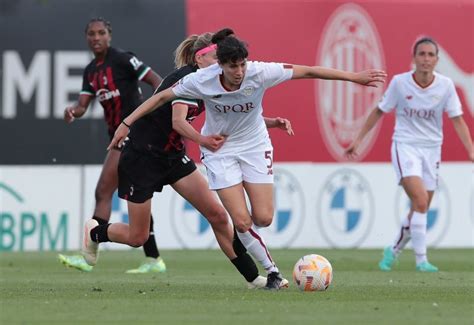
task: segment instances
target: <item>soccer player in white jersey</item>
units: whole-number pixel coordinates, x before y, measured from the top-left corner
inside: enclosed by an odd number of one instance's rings
[[[346,151],[346,155],[350,158],[354,158],[357,154],[357,149],[365,136],[385,113],[395,110],[396,116],[395,128],[392,141],[391,156],[399,184],[403,187],[411,202],[410,212],[402,222],[402,227],[393,245],[385,248],[383,257],[379,264],[380,269],[384,271],[390,271],[393,264],[404,247],[411,238],[416,260],[416,270],[423,272],[437,272],[439,268],[428,262],[426,241],[427,214],[438,180],[438,172],[441,156],[443,112],[446,112],[452,123],[468,154],[470,160],[474,162],[474,149],[468,128],[463,118],[461,104],[452,80],[434,71],[436,65],[438,61],[438,45],[432,38],[424,37],[416,41],[413,49],[414,61],[416,68],[414,72],[407,72],[394,76],[378,106],[371,112],[362,128],[354,141]]]
[[[129,125],[166,102],[178,97],[200,99],[204,101],[206,112],[206,121],[202,131],[202,135],[219,134],[227,139],[219,150],[214,151],[201,147],[203,155],[202,161],[207,169],[210,189],[216,190],[225,208],[229,212],[240,240],[248,250],[258,251],[259,261],[264,264],[268,272],[267,287],[277,289],[282,279],[278,269],[274,264],[263,241],[256,231],[254,226],[266,227],[271,224],[274,212],[273,195],[273,150],[263,116],[262,98],[266,89],[292,79],[314,78],[349,81],[368,86],[374,86],[383,81],[386,75],[384,71],[374,69],[356,73],[321,67],[247,61],[248,53],[246,45],[235,36],[213,37],[213,43],[217,44],[217,52],[218,64],[202,69],[185,77],[174,87],[154,95],[123,121]],[[128,127],[121,127],[116,133],[109,147],[122,144],[128,133]],[[251,211],[247,208],[245,193],[248,195]]]

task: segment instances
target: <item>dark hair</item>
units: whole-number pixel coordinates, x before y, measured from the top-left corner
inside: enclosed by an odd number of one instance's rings
[[[88,29],[91,23],[98,22],[102,22],[108,31],[110,35],[111,33],[112,35],[112,28],[111,23],[102,17],[95,17],[91,19],[90,20],[87,24],[85,28],[85,33],[87,34]]]
[[[246,59],[248,55],[247,45],[236,37],[232,29],[228,28],[225,28],[217,32],[216,32],[212,38],[212,43],[217,44],[217,49],[216,53],[218,60],[220,64],[224,64],[230,62],[236,62],[240,60]]]
[[[427,36],[420,37],[422,38],[417,39],[413,47],[413,54],[415,57],[417,50],[418,46],[423,43],[429,43],[433,44],[436,50],[436,55],[438,55],[439,50],[437,42],[432,38]]]

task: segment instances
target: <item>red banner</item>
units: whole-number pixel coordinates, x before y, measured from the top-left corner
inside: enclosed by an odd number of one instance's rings
[[[463,105],[465,120],[473,133],[474,126],[474,3],[470,1],[415,1],[395,3],[390,1],[357,1],[353,3],[331,1],[205,0],[187,0],[187,18],[188,34],[215,31],[223,27],[231,27],[240,38],[249,43],[250,60],[281,62],[308,65],[321,65],[356,71],[368,68],[383,68],[389,73],[389,79],[383,88],[371,89],[344,82],[303,80],[287,82],[268,91],[264,100],[264,116],[283,116],[291,120],[296,133],[294,137],[289,137],[279,130],[270,131],[275,150],[275,161],[301,161],[324,162],[344,161],[343,150],[351,141],[363,123],[367,114],[375,107],[392,75],[411,70],[412,48],[414,40],[421,35],[429,35],[438,41],[440,46],[440,59],[436,70],[454,80]],[[394,113],[386,115],[361,148],[364,161],[389,161],[391,140],[394,124]],[[444,132],[443,160],[452,161],[467,160],[466,152],[449,120],[445,117]],[[191,155],[196,159],[198,150],[195,146],[190,146]]]

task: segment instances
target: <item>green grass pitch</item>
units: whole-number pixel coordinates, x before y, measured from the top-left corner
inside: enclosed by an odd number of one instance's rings
[[[219,250],[163,250],[162,255],[169,269],[166,274],[127,275],[124,270],[138,266],[142,259],[142,250],[122,251],[102,251],[98,265],[92,272],[86,273],[66,268],[58,262],[54,252],[0,253],[0,323],[86,324],[105,323],[140,324],[144,323],[165,324],[332,324],[474,324],[474,253],[473,249],[453,250],[430,249],[430,262],[440,267],[441,272],[430,274],[416,273],[412,251],[405,251],[394,271],[385,273],[378,270],[377,265],[382,250],[271,250],[284,275],[290,282],[290,289],[274,292],[247,289],[244,280]],[[291,279],[293,266],[298,258],[309,253],[318,253],[328,258],[333,265],[334,279],[328,291],[312,293],[299,292]]]

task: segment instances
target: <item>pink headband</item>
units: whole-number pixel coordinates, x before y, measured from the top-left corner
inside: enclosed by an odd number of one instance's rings
[[[196,52],[196,55],[203,55],[207,53],[216,49],[217,47],[217,45],[215,44],[211,44],[213,45],[210,45]]]

